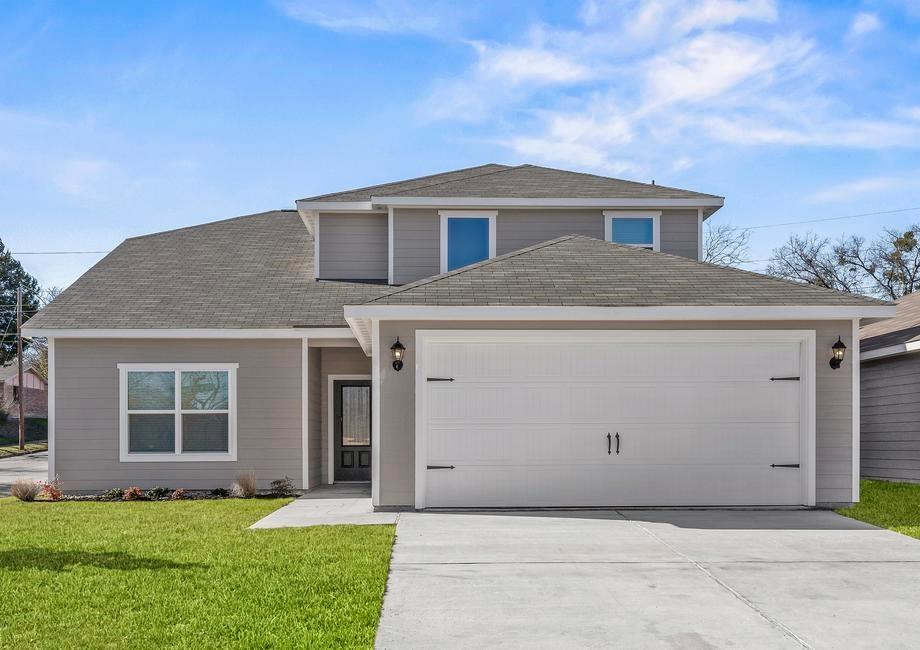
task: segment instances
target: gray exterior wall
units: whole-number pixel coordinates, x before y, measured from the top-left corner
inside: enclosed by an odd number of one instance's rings
[[[569,234],[579,234],[604,239],[604,211],[595,209],[504,209],[498,211],[496,222],[496,251],[499,255]],[[404,284],[440,273],[440,219],[437,209],[420,209],[394,209],[394,284]],[[698,215],[695,209],[681,210],[663,210],[660,222],[661,251],[694,259],[698,258]]]
[[[388,279],[388,215],[379,213],[338,213],[336,214],[320,214],[319,242],[319,279]]]
[[[319,378],[321,399],[320,414],[322,435],[321,450],[321,480],[323,484],[328,483],[331,471],[328,465],[328,459],[329,447],[328,442],[329,420],[330,416],[328,406],[328,376],[333,375],[371,375],[371,361],[357,345],[353,347],[332,347],[322,348],[322,360]],[[373,431],[372,436],[377,434]]]
[[[852,404],[852,358],[848,356],[838,371],[829,368],[830,348],[839,335],[851,350],[859,348],[851,340],[852,326],[850,321],[784,322],[668,322],[649,322],[578,322],[576,329],[716,329],[803,329],[816,330],[816,499],[818,503],[845,503],[853,501],[852,448],[853,439]],[[414,372],[393,372],[389,355],[384,352],[378,356],[380,365],[380,445],[379,472],[380,506],[410,506],[414,504],[415,394]],[[380,324],[380,346],[388,346],[398,335],[407,348],[405,362],[406,368],[413,368],[415,363],[415,330],[423,329],[572,329],[572,323],[560,322],[449,322],[413,322],[385,321]]]
[[[920,482],[920,354],[908,354],[866,362],[861,365],[861,426],[860,430],[861,444],[860,460],[862,476],[868,478]]]
[[[145,488],[160,485],[173,488],[204,489],[229,486],[239,472],[253,470],[263,488],[272,480],[288,475],[299,489],[302,483],[302,367],[302,344],[300,340],[148,340],[114,339],[55,339],[55,468],[65,490],[102,490],[136,485]],[[119,461],[119,377],[117,363],[237,363],[237,428],[238,460],[234,462],[137,462],[123,463]]]

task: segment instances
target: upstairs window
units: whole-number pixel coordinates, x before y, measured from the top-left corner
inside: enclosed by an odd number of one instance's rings
[[[440,211],[441,225],[441,273],[451,271],[495,256],[495,225],[497,213],[493,211]]]
[[[120,458],[121,462],[236,460],[235,392],[237,364],[119,364],[120,384]]]
[[[608,241],[656,251],[660,250],[660,243],[659,222],[660,212],[633,212],[605,211],[605,237]]]

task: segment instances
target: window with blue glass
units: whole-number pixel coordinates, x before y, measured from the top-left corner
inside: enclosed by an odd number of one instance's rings
[[[634,217],[611,217],[611,241],[618,243],[651,249],[654,249],[654,220],[651,216],[638,218]]]
[[[490,246],[490,218],[448,217],[447,222],[447,271],[463,267],[489,258]]]

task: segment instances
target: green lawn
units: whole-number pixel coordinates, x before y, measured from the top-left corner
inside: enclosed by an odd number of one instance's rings
[[[17,443],[9,445],[0,445],[0,458],[2,458],[43,451],[47,451],[47,441],[29,442],[25,443],[25,450],[21,451]]]
[[[887,528],[903,534],[920,539],[920,484],[896,483],[879,481],[863,480],[861,484],[861,501],[852,507],[838,510],[839,514],[863,521],[879,527]]]
[[[47,420],[43,418],[26,418],[26,453],[30,453],[47,450]],[[18,420],[7,419],[0,422],[0,458],[21,454],[18,447]]]
[[[0,500],[0,593],[3,599],[0,620],[0,648],[91,648],[372,647],[384,591],[394,533],[394,526],[346,526],[248,531],[247,526],[290,500],[278,499],[119,503],[73,502],[26,504],[10,498]]]

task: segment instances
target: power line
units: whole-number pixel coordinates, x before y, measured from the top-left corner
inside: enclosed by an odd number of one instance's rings
[[[787,226],[841,220],[869,216],[875,216],[900,213],[920,210],[920,206],[893,210],[864,213],[816,219],[795,221],[772,224],[766,224],[753,226],[741,227],[741,229],[751,230]]]

